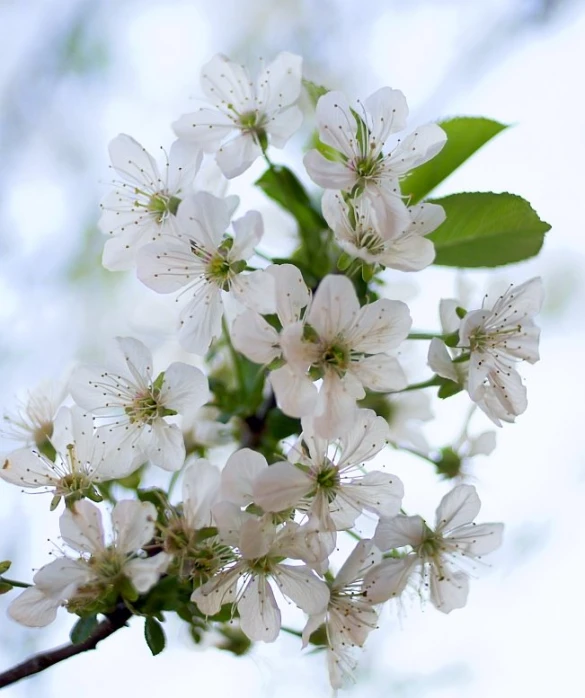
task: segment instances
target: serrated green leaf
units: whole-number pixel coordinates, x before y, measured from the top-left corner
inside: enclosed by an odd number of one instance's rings
[[[436,251],[435,264],[456,267],[493,267],[521,261],[537,254],[542,246],[545,234],[550,228],[549,224],[541,220],[528,202],[519,196],[507,193],[476,192],[456,194],[432,201],[445,209],[446,221],[428,237],[434,242]]]
[[[166,637],[162,625],[154,618],[148,616],[145,620],[144,634],[147,644],[153,656],[155,656],[162,652],[166,644]]]
[[[80,644],[89,638],[95,630],[99,624],[96,616],[94,615],[85,617],[81,617],[72,628],[70,632],[70,639],[73,644]]]
[[[410,196],[410,204],[415,204],[426,196],[486,143],[508,126],[483,117],[457,117],[439,122],[447,135],[447,141],[440,153],[426,163],[412,171],[403,181],[401,187],[403,194]]]

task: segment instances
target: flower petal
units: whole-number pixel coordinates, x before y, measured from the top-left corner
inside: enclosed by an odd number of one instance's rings
[[[104,548],[104,534],[100,509],[85,499],[75,503],[74,508],[65,510],[61,516],[59,522],[61,536],[66,544],[79,552],[96,553]]]
[[[120,553],[125,554],[136,552],[152,539],[154,535],[157,515],[156,509],[152,503],[133,500],[122,500],[117,503],[112,512],[112,521],[115,534],[115,542],[116,548]]]
[[[445,532],[456,528],[459,526],[470,523],[475,519],[481,508],[481,503],[474,486],[470,485],[459,485],[446,494],[442,499],[436,511],[436,530]]]
[[[254,501],[253,484],[258,477],[268,469],[268,464],[264,456],[248,448],[243,448],[233,453],[229,458],[221,474],[221,498],[244,508]]]

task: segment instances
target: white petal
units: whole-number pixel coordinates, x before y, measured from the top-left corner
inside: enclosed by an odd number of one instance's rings
[[[275,359],[279,358],[281,354],[278,332],[259,314],[251,310],[246,310],[235,318],[231,328],[231,337],[234,347],[252,361],[259,364],[268,364]]]
[[[372,390],[385,392],[402,390],[407,387],[408,382],[405,373],[397,359],[386,354],[376,354],[351,362],[350,369],[351,373],[359,380],[362,385]]]
[[[386,86],[376,91],[366,99],[364,104],[369,116],[367,123],[377,144],[382,145],[387,139],[389,135],[405,129],[407,124],[408,108],[405,96],[401,91]]]
[[[451,573],[443,568],[440,572],[433,568],[430,579],[430,595],[431,601],[436,608],[444,613],[448,613],[453,610],[464,607],[466,603],[469,589],[469,581],[467,576],[462,573]]]
[[[303,374],[292,370],[290,367],[286,365],[270,373],[270,382],[274,391],[278,406],[284,414],[293,417],[300,417],[309,414],[313,411],[317,395],[317,389],[312,381]]]
[[[254,249],[262,239],[264,231],[263,220],[261,214],[257,211],[249,211],[242,217],[233,221],[234,237],[234,241],[229,254],[229,260],[247,260],[254,254]]]
[[[104,548],[104,535],[100,510],[93,504],[86,500],[81,500],[75,504],[73,509],[66,509],[61,516],[59,522],[61,536],[67,545],[79,552],[96,553]]]
[[[330,594],[328,586],[316,577],[314,573],[306,566],[295,566],[280,564],[274,569],[273,576],[283,594],[294,602],[297,606],[310,615],[319,613],[325,610],[329,601]]]
[[[493,431],[487,431],[471,439],[470,440],[470,448],[467,454],[467,457],[472,457],[478,455],[490,455],[496,447],[496,433]]]
[[[445,536],[445,540],[454,545],[459,553],[475,557],[479,557],[488,554],[492,552],[501,546],[503,533],[503,524],[491,523],[486,524],[472,525],[459,527]]]
[[[430,368],[438,375],[442,377],[458,383],[459,379],[457,372],[445,343],[438,338],[434,337],[431,341],[429,348],[428,357],[427,361]]]
[[[74,594],[77,587],[86,583],[94,576],[88,565],[84,561],[71,559],[64,557],[57,559],[41,568],[34,576],[33,579],[35,586],[48,595],[65,599],[69,598]]]
[[[359,409],[355,414],[353,423],[349,431],[341,435],[342,455],[338,463],[339,468],[343,471],[344,467],[362,463],[371,459],[384,448],[388,441],[390,435],[388,422],[382,417],[377,416],[373,410]]]
[[[355,174],[341,162],[336,162],[326,159],[318,150],[310,150],[304,155],[303,162],[305,167],[310,177],[317,185],[326,189],[343,190],[350,190],[357,182],[357,178]]]
[[[115,544],[118,551],[123,554],[135,552],[152,539],[154,535],[157,513],[153,504],[149,502],[141,502],[134,500],[122,500],[117,503],[112,512],[112,520],[115,533]]]
[[[417,546],[422,542],[424,535],[424,520],[419,516],[411,516],[397,515],[390,519],[384,519],[380,520],[377,526],[373,540],[375,544],[380,550],[385,551],[409,545],[413,547]]]
[[[288,52],[282,52],[262,70],[257,79],[257,99],[265,111],[281,109],[294,103],[300,97],[302,73],[302,57]]]
[[[209,398],[208,381],[202,372],[197,368],[181,362],[173,362],[164,373],[164,380],[160,395],[160,401],[167,408],[183,413],[189,409],[197,409],[207,402]]]
[[[432,123],[420,127],[414,132],[402,140],[398,146],[392,153],[387,161],[394,175],[401,175],[433,158],[443,147],[446,141],[446,135],[442,128],[436,124]]]
[[[150,437],[149,442],[144,452],[146,457],[155,465],[164,469],[172,472],[180,470],[184,463],[186,454],[184,438],[181,429],[175,424],[169,424],[162,419],[158,419],[151,425]]]
[[[61,599],[45,595],[41,590],[35,587],[29,587],[16,598],[12,601],[8,607],[8,613],[12,619],[19,623],[28,627],[43,627],[49,624],[55,620],[58,608],[63,604]]]
[[[365,575],[363,584],[364,594],[371,603],[382,603],[400,595],[405,589],[418,561],[416,555],[407,555],[406,557],[385,559]]]
[[[360,352],[372,354],[382,352],[387,352],[397,348],[406,337],[412,325],[412,321],[408,307],[404,302],[382,299],[366,305],[360,309],[348,339],[353,349]]]
[[[177,220],[186,239],[189,254],[191,247],[190,239],[193,239],[199,247],[210,253],[215,252],[224,239],[225,232],[229,225],[233,211],[232,197],[223,198],[215,196],[208,192],[200,191],[195,194],[186,198],[182,201],[177,214]]]
[[[182,486],[183,508],[189,527],[195,529],[207,527],[212,525],[212,506],[219,500],[220,478],[220,470],[204,459],[198,459],[185,469]]]
[[[238,610],[240,614],[240,623],[242,631],[251,639],[257,641],[274,642],[279,634],[281,623],[281,615],[273,592],[264,575],[257,575],[252,577],[246,586],[238,603]]]
[[[270,314],[275,312],[275,287],[273,277],[264,270],[257,270],[252,272],[239,274],[231,280],[230,290],[234,295],[242,304],[260,314]]]
[[[442,499],[436,511],[436,531],[448,531],[462,525],[472,522],[476,517],[479,512],[481,505],[477,492],[474,486],[470,485],[459,485],[446,494]]]
[[[433,242],[421,236],[407,233],[396,239],[386,250],[380,257],[380,262],[387,267],[403,271],[419,271],[430,265],[435,260],[435,250]]]
[[[269,517],[264,517],[260,519],[250,517],[241,525],[239,546],[242,557],[248,560],[256,560],[264,557],[270,553],[276,534],[276,529]]]
[[[184,349],[202,356],[207,352],[212,340],[221,334],[221,321],[223,314],[223,307],[220,288],[213,284],[206,284],[192,299],[181,312],[180,317],[179,342]]]
[[[305,472],[289,463],[283,462],[278,462],[265,469],[256,479],[253,486],[253,501],[265,511],[274,512],[280,512],[295,506],[299,503],[300,499],[308,494],[314,486],[313,481]]]
[[[130,136],[125,134],[120,134],[110,142],[109,147],[110,158],[113,166],[124,179],[137,185],[142,189],[146,185],[155,190],[162,188],[163,184],[156,162],[143,146]]]
[[[254,501],[253,484],[257,477],[267,469],[268,465],[264,456],[248,448],[244,448],[237,451],[230,456],[221,474],[221,498],[244,508]]]
[[[379,560],[380,554],[376,554],[373,540],[363,539],[356,544],[356,545],[336,575],[334,586],[335,589],[340,589],[350,584],[363,576],[363,571],[368,569],[374,565]]]
[[[142,385],[144,381],[152,378],[153,364],[152,354],[148,348],[140,341],[134,338],[128,337],[116,337],[117,350],[123,358],[126,368],[126,375],[131,376],[134,382],[138,385]]]
[[[186,241],[178,239],[173,241],[167,240],[160,242],[146,245],[139,250],[136,256],[137,274],[139,280],[149,288],[158,293],[165,294],[174,292],[191,282],[203,276],[203,265],[192,253]]]
[[[171,146],[168,158],[168,188],[171,193],[184,195],[190,192],[194,178],[201,165],[203,154],[199,147],[192,143],[187,142],[183,140],[175,140]]]
[[[291,136],[301,127],[303,119],[303,113],[298,107],[293,106],[289,108],[281,111],[271,117],[264,127],[270,138],[270,143],[278,148],[284,148]]]
[[[242,133],[221,146],[219,148],[216,155],[216,161],[224,176],[229,179],[235,178],[247,170],[262,153],[262,151],[253,134],[249,133]]]
[[[349,374],[342,379],[332,372],[325,374],[314,410],[314,429],[322,438],[333,439],[339,437],[350,428],[355,418],[356,404],[356,398],[361,399],[364,395],[363,390],[361,395],[356,395],[354,385],[346,380]]]
[[[239,113],[254,109],[254,97],[252,85],[248,71],[241,65],[230,60],[227,56],[218,53],[207,63],[203,65],[201,72],[201,85],[208,99],[218,105],[226,106],[232,103]]]
[[[237,565],[226,572],[222,572],[211,579],[202,586],[197,588],[190,597],[192,602],[196,603],[201,612],[210,616],[217,614],[223,605],[234,601],[236,596],[236,586],[238,578],[242,572],[242,568]]]
[[[275,278],[276,304],[276,311],[283,326],[289,325],[299,320],[302,308],[306,307],[310,301],[311,295],[304,281],[302,274],[298,268],[291,264],[283,264],[281,265],[271,265],[265,270]]]
[[[3,463],[0,469],[0,477],[4,480],[15,485],[34,488],[55,485],[59,478],[51,470],[52,463],[39,453],[23,448],[12,452],[3,459]]]
[[[338,91],[329,91],[319,99],[316,109],[316,114],[320,140],[351,159],[359,151],[356,137],[357,127],[357,122],[352,114],[350,105],[345,95]]]
[[[249,513],[241,511],[240,507],[231,502],[223,501],[218,501],[212,508],[213,517],[218,527],[221,539],[227,544],[236,547],[239,545],[241,528],[248,520],[257,520],[257,518]]]
[[[184,114],[176,121],[172,125],[174,131],[180,139],[192,142],[202,148],[207,152],[213,152],[225,138],[236,130],[234,122],[225,114],[217,110],[206,107],[191,113]]]
[[[151,557],[142,559],[137,557],[124,565],[124,572],[130,580],[138,593],[143,594],[149,591],[158,581],[161,576],[167,569],[172,560],[172,556],[162,552]]]
[[[357,478],[341,488],[343,497],[348,500],[360,509],[370,511],[382,517],[396,516],[399,512],[404,494],[403,484],[397,476],[378,471],[372,471],[359,478]]]
[[[308,313],[307,321],[317,331],[321,338],[330,341],[335,340],[339,335],[343,335],[354,324],[360,310],[359,302],[352,283],[347,277],[339,275],[327,275],[320,283]]]

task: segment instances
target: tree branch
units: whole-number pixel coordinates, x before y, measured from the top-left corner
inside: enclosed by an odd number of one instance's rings
[[[99,642],[105,639],[126,625],[132,614],[123,604],[110,614],[98,626],[89,638],[77,644],[68,644],[33,656],[27,660],[0,674],[0,688],[3,688],[25,678],[29,677],[69,658],[84,652],[95,649]]]

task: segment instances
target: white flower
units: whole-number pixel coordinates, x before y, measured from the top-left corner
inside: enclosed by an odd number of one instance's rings
[[[350,528],[364,510],[386,517],[393,516],[399,512],[404,491],[401,481],[395,476],[379,471],[363,472],[363,464],[376,456],[386,445],[389,431],[387,422],[370,410],[359,410],[354,414],[352,426],[336,441],[329,441],[318,436],[310,419],[303,419],[303,430],[298,445],[288,454],[289,462],[277,462],[261,472],[254,482],[253,502],[266,511],[277,512],[292,508],[307,512],[313,520],[313,526],[322,532],[333,532]]]
[[[201,164],[201,152],[189,144],[177,141],[172,145],[163,170],[159,168],[153,157],[136,141],[128,135],[120,134],[108,145],[112,166],[121,178],[112,182],[114,190],[105,197],[101,204],[102,212],[99,224],[102,231],[111,236],[104,247],[103,266],[112,271],[128,269],[133,265],[137,250],[145,244],[157,240],[162,234],[176,231],[175,216],[182,198],[190,193],[195,175]]]
[[[342,688],[347,679],[353,679],[352,673],[358,663],[352,655],[352,649],[357,646],[362,647],[371,631],[377,627],[378,613],[362,588],[363,577],[369,569],[380,561],[381,555],[374,545],[372,540],[361,540],[356,546],[339,571],[335,578],[330,584],[330,599],[326,610],[321,613],[310,616],[303,631],[303,648],[308,645],[311,634],[324,624],[328,643],[327,660],[331,685],[335,689]]]
[[[39,384],[35,389],[30,391],[26,400],[18,403],[16,410],[11,412],[6,411],[3,415],[3,427],[0,431],[0,435],[19,442],[23,446],[33,446],[42,447],[52,435],[54,430],[54,421],[58,410],[67,395],[66,384],[52,380]]]
[[[437,228],[445,219],[444,209],[440,205],[430,203],[420,204],[408,210],[408,219],[404,220],[402,229],[399,222],[393,226],[387,226],[387,219],[381,198],[375,199],[359,197],[347,200],[337,192],[329,190],[325,192],[322,202],[323,215],[334,233],[338,243],[349,255],[359,258],[370,264],[376,264],[404,271],[418,271],[431,264],[435,256],[434,244],[425,237]]]
[[[258,212],[250,211],[243,217],[233,222],[234,237],[226,235],[233,209],[230,200],[219,199],[205,192],[200,192],[182,202],[177,217],[181,227],[181,236],[174,239],[168,237],[143,248],[138,255],[138,276],[147,286],[160,293],[171,293],[181,289],[192,297],[182,311],[180,317],[179,341],[186,350],[203,355],[207,351],[213,339],[220,335],[223,312],[222,292],[227,292],[246,305],[260,312],[271,313],[274,305],[274,283],[271,276],[260,270],[244,274],[246,262],[252,255],[263,234],[262,218]]]
[[[59,606],[69,605],[70,610],[81,609],[111,595],[112,590],[123,590],[128,579],[139,594],[145,594],[158,580],[170,563],[171,557],[164,552],[150,557],[141,557],[139,551],[152,539],[155,529],[156,510],[153,504],[127,500],[118,502],[111,513],[115,537],[110,545],[106,543],[99,508],[84,500],[75,504],[74,508],[65,510],[60,519],[61,536],[66,544],[81,556],[77,558],[60,557],[39,570],[33,578],[34,586],[27,589],[9,605],[8,612],[15,621],[30,627],[42,627],[54,621]]]
[[[146,459],[167,470],[179,470],[183,464],[185,457],[185,446],[181,430],[178,426],[167,421],[167,417],[204,404],[208,399],[207,379],[198,368],[179,362],[172,363],[165,372],[154,378],[152,355],[145,345],[136,339],[117,337],[109,363],[112,368],[92,367],[80,367],[73,372],[70,385],[71,394],[76,402],[87,410],[106,419],[106,424],[99,427],[111,451],[118,454],[119,459],[135,469]]]
[[[467,313],[461,322],[458,347],[470,350],[470,361],[467,388],[470,396],[499,427],[502,410],[513,418],[525,411],[527,405],[526,390],[514,364],[522,359],[533,364],[539,360],[538,346],[540,330],[534,323],[533,318],[540,310],[543,300],[542,280],[536,277],[516,287],[512,286],[505,294],[501,295],[491,309],[484,308]],[[494,412],[490,402],[486,402],[486,392],[489,388],[491,399],[499,402],[499,409]]]
[[[446,140],[445,132],[436,124],[423,125],[402,140],[388,153],[384,153],[384,146],[390,135],[405,129],[408,112],[406,101],[402,92],[385,87],[374,93],[363,102],[359,101],[352,107],[342,92],[331,91],[320,98],[316,108],[320,140],[339,154],[339,159],[329,160],[316,150],[309,151],[303,160],[311,178],[322,188],[348,192],[353,196],[362,196],[372,200],[381,198],[386,209],[385,227],[393,231],[392,236],[405,229],[408,224],[408,212],[401,198],[399,177],[434,157],[442,148]]]
[[[270,378],[279,407],[284,413],[294,417],[314,416],[314,428],[323,438],[338,437],[353,424],[356,399],[362,399],[365,394],[364,387],[378,391],[400,390],[406,386],[406,377],[397,359],[389,355],[407,336],[411,323],[408,307],[402,302],[383,299],[361,307],[351,281],[346,276],[330,275],[323,279],[316,292],[311,306],[303,319],[284,328],[280,342],[287,365],[272,372]],[[317,379],[323,379],[319,391],[313,384]]]
[[[202,69],[201,83],[204,91],[214,108],[204,107],[193,113],[184,115],[172,125],[179,138],[193,142],[208,152],[217,152],[217,163],[226,177],[233,178],[244,172],[264,150],[269,142],[279,148],[283,147],[302,122],[302,112],[295,104],[301,92],[301,57],[283,51],[261,71],[255,85],[244,67],[231,61],[225,55],[217,54]]]
[[[420,594],[429,595],[431,602],[436,608],[445,613],[464,606],[467,600],[469,575],[475,562],[501,545],[503,524],[493,523],[476,525],[473,521],[479,512],[481,504],[474,487],[469,485],[459,485],[443,497],[437,509],[435,529],[431,529],[420,516],[399,516],[379,522],[373,541],[383,551],[407,547],[411,550],[400,557],[389,557],[369,572],[364,579],[364,588],[371,603],[379,603],[400,595],[412,580],[418,580],[418,590]]]
[[[326,608],[329,597],[329,588],[306,565],[286,565],[283,560],[291,556],[297,556],[298,544],[298,525],[293,522],[286,523],[279,531],[265,519],[260,519],[241,511],[237,505],[229,502],[224,502],[214,506],[213,513],[223,540],[237,550],[237,559],[193,592],[191,599],[205,615],[213,616],[220,611],[222,604],[235,603],[239,612],[241,629],[251,640],[273,642],[279,634],[281,623],[281,614],[269,581],[275,582],[283,594],[308,614],[320,613]]]
[[[206,406],[189,410],[183,415],[182,432],[187,445],[187,451],[224,445],[234,440],[236,432],[235,420],[231,420],[227,423],[223,423],[218,420],[222,412],[217,408],[212,406]]]
[[[68,500],[89,497],[97,501],[102,500],[94,487],[94,483],[125,477],[133,470],[109,452],[105,440],[94,430],[93,417],[78,407],[69,408],[61,407],[54,421],[54,432],[50,440],[51,446],[55,449],[54,461],[35,449],[19,449],[6,456],[0,469],[0,477],[6,481],[27,488],[42,488],[53,493],[54,497],[52,508],[56,507],[61,496]]]

